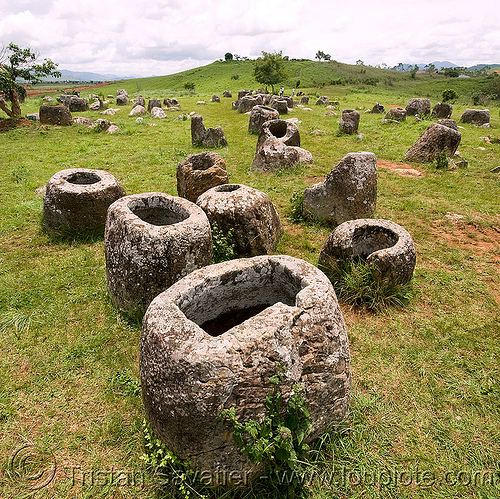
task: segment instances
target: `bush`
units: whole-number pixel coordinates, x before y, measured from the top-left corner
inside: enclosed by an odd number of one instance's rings
[[[442,101],[445,102],[451,101],[454,100],[458,98],[458,93],[453,89],[447,89],[443,91],[442,96]]]
[[[234,232],[231,228],[226,235],[218,226],[214,221],[211,227],[212,234],[213,248],[213,259],[214,263],[219,263],[225,261],[231,260],[235,257],[235,253],[234,249],[235,245],[233,238],[234,238]]]

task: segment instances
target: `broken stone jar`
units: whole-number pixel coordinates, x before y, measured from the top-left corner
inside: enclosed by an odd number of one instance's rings
[[[349,410],[351,381],[349,348],[345,324],[331,283],[321,271],[305,261],[288,256],[266,255],[220,263],[195,271],[172,286],[153,300],[144,316],[140,352],[140,369],[143,399],[147,418],[157,436],[181,459],[190,459],[193,467],[216,476],[222,468],[238,477],[252,478],[257,469],[240,451],[233,441],[230,424],[220,419],[219,414],[222,409],[233,407],[242,422],[252,419],[260,420],[265,416],[265,396],[273,389],[269,380],[275,373],[277,361],[286,369],[285,399],[289,396],[295,383],[301,384],[313,427],[309,441],[346,416]]]
[[[203,210],[188,200],[156,192],[128,196],[120,199],[109,207],[105,231],[105,248],[107,285],[114,305],[132,315],[143,314],[152,299],[175,282],[189,273],[212,262],[212,241],[209,221]]]

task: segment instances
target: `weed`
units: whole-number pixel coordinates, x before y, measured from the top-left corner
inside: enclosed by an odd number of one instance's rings
[[[214,263],[218,263],[230,260],[235,257],[235,253],[234,230],[230,228],[227,232],[223,232],[214,221],[211,226],[213,246],[213,259]]]
[[[140,395],[141,391],[141,387],[140,382],[132,377],[129,372],[125,370],[115,372],[112,379],[112,384],[114,388],[119,390],[123,395],[128,396],[136,396]]]
[[[298,223],[304,221],[303,212],[303,200],[304,194],[303,190],[298,190],[293,192],[292,196],[290,199],[290,213],[289,218],[294,222]]]
[[[436,169],[447,169],[449,163],[448,158],[445,152],[442,152],[438,153],[435,160],[434,159],[434,164]]]
[[[234,406],[220,412],[220,418],[228,421],[232,424],[233,437],[242,454],[247,456],[252,463],[261,463],[264,467],[264,472],[271,482],[279,481],[280,477],[286,476],[290,479],[288,485],[288,496],[298,495],[300,491],[299,471],[309,451],[309,445],[305,442],[311,428],[311,423],[303,394],[301,385],[293,384],[292,393],[287,401],[283,389],[286,369],[277,363],[276,372],[269,380],[273,386],[273,391],[267,394],[265,402],[266,414],[262,421],[252,420],[240,422]]]
[[[404,306],[408,304],[412,297],[413,291],[411,286],[391,283],[376,278],[372,265],[362,260],[349,260],[347,259],[340,262],[336,262],[323,269],[330,279],[337,295],[341,301],[356,307],[365,308],[375,312],[379,312],[388,307],[393,306]]]

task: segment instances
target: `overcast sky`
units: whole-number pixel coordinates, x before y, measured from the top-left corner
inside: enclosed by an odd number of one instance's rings
[[[49,58],[59,64],[59,69],[139,76],[161,75],[174,73],[223,59],[226,52],[255,59],[263,50],[269,52],[280,51],[292,58],[313,58],[318,50],[330,54],[332,59],[353,65],[359,58],[369,65],[387,64],[392,67],[400,62],[413,64],[447,60],[461,66],[470,66],[479,63],[500,63],[500,0],[417,0],[345,0],[339,1],[307,0],[257,0],[245,1],[223,0],[151,0],[144,2],[125,0],[0,0],[0,46],[12,42],[22,47],[29,46],[39,52],[42,58]]]

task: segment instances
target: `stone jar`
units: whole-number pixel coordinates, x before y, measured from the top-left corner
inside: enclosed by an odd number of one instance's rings
[[[110,205],[126,194],[124,189],[110,173],[100,170],[79,168],[62,170],[52,176],[47,185],[44,193],[43,212],[43,224],[48,233],[59,234],[68,231],[80,234],[102,234],[104,230],[107,210]]]
[[[215,186],[228,183],[228,175],[225,162],[221,155],[214,152],[207,151],[197,154],[188,155],[185,160],[179,163],[176,171],[177,183],[177,191],[179,196],[195,202],[202,193]]]
[[[107,286],[112,300],[116,307],[132,315],[139,315],[143,313],[153,298],[181,278],[196,269],[212,263],[212,242],[210,224],[204,212],[193,203],[185,199],[158,192],[152,192],[123,197],[109,207],[105,231],[105,247]]]
[[[209,189],[198,198],[197,203],[206,213],[212,226],[216,224],[219,230],[227,235],[231,230],[236,255],[252,256],[269,253],[275,248],[278,239],[282,233],[282,225],[278,214],[268,195],[256,189],[240,184],[226,184]]]
[[[401,226],[389,220],[377,219],[359,219],[344,222],[333,231],[321,249],[318,266],[327,272],[345,261],[361,260],[371,264],[376,278],[380,281],[384,281],[393,284],[406,284],[411,280],[416,263],[416,253],[414,243],[409,233]]]
[[[351,379],[349,347],[345,324],[331,283],[323,273],[307,262],[289,256],[275,255],[234,260],[206,267],[192,273],[155,298],[144,315],[140,352],[140,370],[143,399],[146,415],[156,435],[181,459],[190,459],[194,468],[212,474],[216,480],[220,469],[228,470],[227,478],[236,477],[239,484],[255,475],[255,467],[239,450],[234,443],[230,424],[217,417],[222,409],[234,407],[242,422],[251,419],[261,420],[265,414],[265,398],[272,388],[269,378],[275,374],[277,361],[285,367],[285,399],[289,396],[293,383],[301,384],[314,430],[308,441],[324,432],[329,426],[344,419],[349,412]]]
[[[303,214],[305,218],[322,222],[329,225],[336,226],[348,220],[371,217],[375,210],[377,195],[377,167],[376,158],[373,153],[363,151],[355,153],[348,153],[327,176],[324,182],[317,183],[305,189],[303,200]]]

